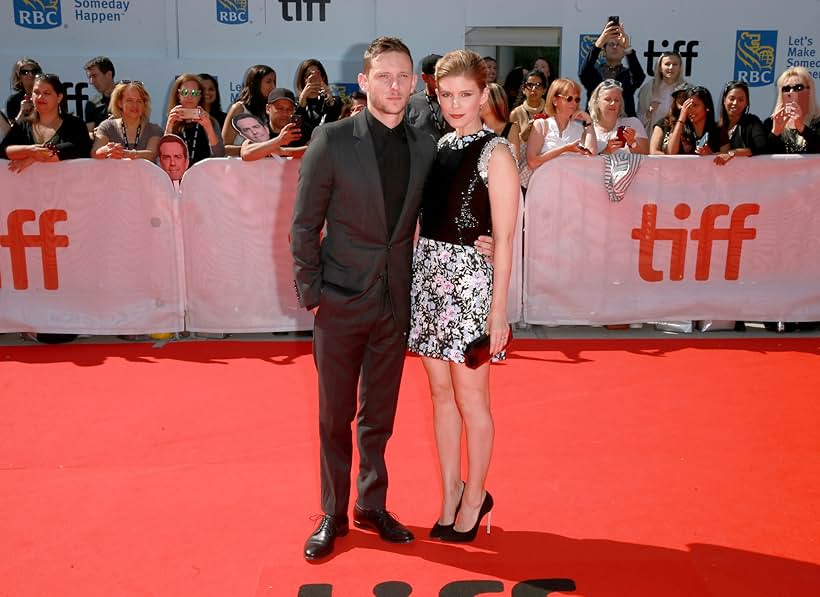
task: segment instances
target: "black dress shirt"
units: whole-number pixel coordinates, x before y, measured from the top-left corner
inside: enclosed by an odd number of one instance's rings
[[[394,129],[389,128],[367,111],[366,115],[369,129],[373,140],[380,176],[384,199],[388,231],[391,237],[401,212],[407,191],[410,173],[410,155],[405,124],[403,120]]]

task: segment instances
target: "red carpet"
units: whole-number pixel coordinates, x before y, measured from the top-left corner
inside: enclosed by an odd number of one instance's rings
[[[418,358],[407,360],[396,432],[389,449],[391,488],[388,505],[420,538],[408,547],[387,545],[372,534],[354,529],[337,543],[335,556],[320,564],[306,564],[300,553],[318,510],[315,374],[308,342],[187,342],[154,349],[149,344],[0,347],[0,597],[227,597],[362,597],[503,595],[521,597],[562,594],[589,597],[814,596],[820,593],[820,339],[720,340],[516,341],[510,360],[493,368],[492,381],[497,443],[488,486],[496,499],[492,532],[466,547],[428,541],[425,532],[437,515],[438,487],[426,381]]]

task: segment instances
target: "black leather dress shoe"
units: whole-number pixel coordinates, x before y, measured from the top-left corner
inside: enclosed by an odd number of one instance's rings
[[[385,510],[365,510],[356,505],[354,508],[354,525],[360,528],[373,530],[377,531],[382,539],[389,542],[398,543],[408,543],[414,540],[414,535],[388,512]]]
[[[325,514],[322,517],[318,526],[311,536],[307,540],[304,547],[304,557],[308,560],[315,560],[326,556],[332,553],[335,542],[335,538],[346,535],[349,530],[349,524],[347,515],[331,515]]]

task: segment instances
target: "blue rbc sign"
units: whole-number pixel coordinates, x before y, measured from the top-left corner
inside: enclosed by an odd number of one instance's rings
[[[216,15],[218,23],[227,24],[244,24],[248,23],[248,0],[216,0]]]
[[[50,29],[58,27],[62,24],[60,0],[13,0],[14,19],[17,26],[33,29]]]
[[[579,54],[578,69],[579,73],[587,55],[600,35],[600,32],[595,34],[580,34],[579,39]],[[599,57],[599,62],[601,62],[601,57]]]
[[[758,87],[773,84],[775,77],[775,70],[777,42],[777,31],[737,30],[735,53],[734,80],[745,81],[750,87]]]

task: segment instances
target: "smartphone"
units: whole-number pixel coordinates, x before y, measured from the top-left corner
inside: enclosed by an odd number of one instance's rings
[[[624,126],[619,126],[617,129],[616,135],[617,139],[626,145],[626,138],[624,132],[626,127]]]
[[[709,138],[709,133],[707,132],[697,141],[696,146],[697,148],[701,148],[705,147],[708,142]]]
[[[619,20],[619,16],[615,15],[616,16],[609,16],[608,18],[608,22],[613,24],[618,27],[620,21]]]
[[[290,122],[295,124],[297,128],[301,128],[302,124],[302,116],[298,114],[293,114],[290,118]]]
[[[179,112],[181,118],[185,120],[198,120],[201,115],[201,108],[197,107],[198,108],[182,108]]]

